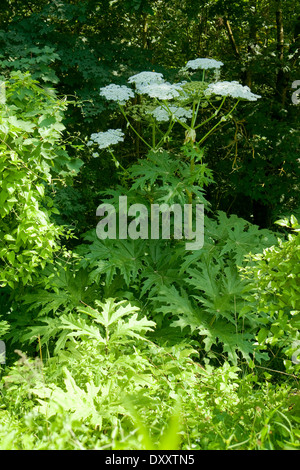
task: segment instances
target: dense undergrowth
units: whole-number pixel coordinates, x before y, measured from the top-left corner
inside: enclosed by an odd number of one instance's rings
[[[205,161],[203,143],[218,127],[231,120],[236,106],[245,100],[252,101],[260,97],[234,82],[218,83],[209,69],[194,81],[187,67],[184,72],[189,79],[171,85],[156,74],[131,76],[131,88],[114,85],[101,93],[116,102],[129,132],[136,135],[144,145],[144,155],[128,165],[111,147],[126,138],[122,131],[93,133],[86,147],[73,147],[72,152],[85,153],[107,166],[111,157],[118,180],[97,194],[103,203],[116,205],[125,194],[129,202],[150,209],[151,204],[164,204],[163,214],[171,204],[201,206],[205,210],[202,247],[188,249],[182,237],[156,238],[141,235],[145,227],[141,219],[131,227],[131,237],[100,237],[102,227],[81,233],[67,245],[73,231],[63,225],[54,202],[57,190],[71,186],[72,179],[84,168],[83,160],[69,156],[62,138],[65,128],[61,122],[65,103],[57,98],[54,90],[45,90],[29,74],[13,73],[6,82],[6,103],[1,109],[1,295],[0,338],[5,341],[7,360],[1,367],[0,402],[0,449],[296,449],[300,447],[299,343],[299,270],[300,250],[298,221],[293,217],[278,221],[278,231],[264,230],[235,215],[211,211],[205,188],[214,184],[213,175]],[[209,66],[220,67],[220,62],[208,60]],[[175,218],[170,217],[170,230],[175,228]],[[177,139],[170,139],[174,127]],[[112,227],[107,219],[108,234]]]

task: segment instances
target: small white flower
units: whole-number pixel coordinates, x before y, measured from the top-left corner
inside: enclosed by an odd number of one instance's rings
[[[93,142],[93,143],[97,144],[100,149],[103,149],[109,147],[118,143],[124,140],[124,133],[120,130],[122,129],[109,129],[109,130],[105,132],[93,133],[90,138]]]
[[[91,155],[95,158],[99,157],[99,153],[97,152],[95,152]]]
[[[248,86],[244,86],[235,81],[230,82],[226,81],[220,82],[210,84],[205,91],[206,95],[214,94],[224,96],[230,96],[234,98],[242,99],[250,101],[255,101],[262,96],[253,94]]]
[[[105,97],[108,101],[109,100],[115,101],[122,105],[126,104],[126,103],[129,99],[134,97],[134,93],[133,90],[128,87],[124,85],[122,85],[110,84],[110,85],[100,88],[100,95]]]
[[[164,81],[163,76],[161,73],[152,72],[144,71],[130,77],[128,80],[129,83],[134,83],[136,87],[137,91],[141,87],[157,83],[161,83]]]
[[[188,110],[182,107],[170,106],[168,110],[160,106],[156,107],[153,111],[149,112],[158,122],[165,122],[170,120],[170,117],[174,118],[181,121],[182,122],[186,122],[187,118],[191,118],[192,116],[192,110]]]
[[[201,69],[218,69],[224,64],[220,61],[216,61],[215,59],[201,58],[196,58],[198,59],[188,61],[185,67],[185,68],[189,69],[189,68],[194,70]]]
[[[153,98],[159,98],[157,99],[167,100],[175,98],[179,96],[179,91],[181,91],[181,89],[180,85],[176,84],[171,84],[167,82],[163,82],[165,83],[154,83],[152,84],[139,87],[139,93],[143,94],[147,94],[149,96]]]

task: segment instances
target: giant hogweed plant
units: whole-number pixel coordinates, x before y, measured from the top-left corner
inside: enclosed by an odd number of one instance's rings
[[[61,315],[65,308],[70,312],[83,301],[93,306],[93,300],[86,295],[93,289],[96,297],[126,299],[140,308],[141,312],[158,325],[154,334],[157,340],[173,344],[187,337],[196,341],[207,361],[221,354],[235,364],[240,356],[248,361],[254,352],[254,335],[260,320],[257,315],[240,314],[243,303],[243,294],[246,284],[239,276],[237,265],[244,264],[244,255],[250,252],[257,252],[277,242],[271,233],[234,216],[228,217],[223,213],[217,213],[214,218],[205,217],[204,244],[202,250],[186,251],[183,240],[119,239],[98,239],[94,230],[85,235],[85,243],[76,250],[82,258],[74,271],[87,274],[80,296],[63,287],[58,297],[54,272],[53,287],[49,286],[47,297],[42,290],[26,296],[25,303],[38,312],[37,326],[22,335],[24,341],[40,335],[43,344],[50,340],[60,338],[55,348],[56,352],[65,343]],[[205,198],[205,186],[213,182],[212,174],[205,163],[202,142],[229,118],[241,99],[254,100],[258,98],[249,89],[236,83],[220,82],[209,84],[204,81],[204,71],[210,67],[219,68],[222,63],[212,60],[200,59],[188,62],[186,70],[202,67],[202,80],[171,84],[164,81],[162,76],[153,72],[143,72],[128,79],[136,88],[113,85],[109,85],[100,91],[107,98],[117,102],[129,128],[137,135],[148,149],[146,155],[126,169],[119,164],[119,159],[112,150],[112,146],[124,140],[124,134],[120,128],[93,134],[87,146],[98,146],[93,157],[99,157],[99,150],[108,149],[121,173],[123,185],[107,190],[101,195],[110,197],[104,201],[118,207],[119,196],[126,194],[129,204],[141,203],[149,207],[151,203],[184,204],[203,203],[208,211],[209,205]],[[140,98],[139,110],[151,129],[149,143],[136,130],[127,110],[129,102],[137,93]],[[182,144],[171,150],[168,148],[172,131],[175,125],[183,128]],[[212,122],[212,128],[197,140],[197,135],[202,126]],[[211,116],[203,121],[200,111],[208,106],[212,108]],[[230,106],[225,113],[221,114],[227,100]],[[164,133],[160,127],[166,123],[167,127]],[[68,263],[61,272],[68,272]],[[257,359],[266,357],[257,352]],[[48,326],[42,326],[40,320]]]
[[[182,240],[152,240],[148,239],[98,240],[94,233],[87,234],[86,240],[93,243],[89,246],[81,246],[80,250],[84,257],[81,265],[90,270],[90,279],[103,284],[108,292],[134,299],[148,315],[156,320],[165,339],[181,331],[198,340],[206,354],[210,354],[214,344],[235,364],[240,353],[247,361],[254,350],[252,333],[258,322],[257,316],[241,316],[242,295],[245,284],[240,278],[236,266],[243,263],[243,257],[250,251],[257,251],[276,242],[270,233],[233,216],[228,219],[223,213],[219,213],[216,221],[206,218],[204,248],[191,253],[185,250]],[[208,69],[218,70],[223,63],[210,59],[197,59],[186,64],[185,71],[190,80],[172,84],[164,80],[162,75],[154,72],[141,72],[129,78],[129,86],[111,84],[101,89],[99,93],[107,99],[117,102],[128,128],[140,139],[147,151],[145,156],[127,168],[123,168],[111,147],[124,140],[125,135],[120,128],[92,134],[88,144],[93,150],[93,156],[98,159],[100,150],[108,150],[121,174],[124,185],[104,192],[110,199],[103,199],[117,208],[119,196],[126,194],[129,203],[154,204],[191,204],[202,203],[208,211],[209,205],[205,198],[205,186],[213,182],[213,176],[204,160],[204,141],[229,119],[241,100],[255,101],[260,97],[236,82],[217,81],[210,83],[205,82],[205,74]],[[183,128],[182,145],[172,145],[171,134],[175,126]],[[134,118],[140,112],[140,122],[146,122],[146,129],[142,136],[140,126],[134,127]],[[188,70],[194,73],[202,69],[202,80],[192,80]],[[211,107],[211,116],[203,118],[202,110]],[[129,102],[137,96],[139,102],[132,107]],[[206,130],[204,134],[199,134],[204,126]],[[207,132],[207,124],[212,125]]]

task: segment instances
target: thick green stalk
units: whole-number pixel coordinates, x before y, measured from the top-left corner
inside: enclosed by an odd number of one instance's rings
[[[212,127],[208,133],[203,137],[202,138],[198,143],[200,145],[223,121],[225,119],[232,113],[238,104],[240,100],[238,100],[231,110],[224,116],[220,119],[216,125]]]
[[[222,100],[222,101],[218,109],[207,119],[201,123],[196,126],[195,129],[197,129],[206,124],[207,123],[217,115],[221,109],[225,101],[226,97],[226,95]]]
[[[129,126],[144,144],[151,149],[152,148],[143,138],[136,130],[132,125],[127,117],[125,112],[122,106],[120,104],[119,106],[120,108],[122,113],[126,120]]]

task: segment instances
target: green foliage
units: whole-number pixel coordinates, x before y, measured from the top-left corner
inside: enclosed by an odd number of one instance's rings
[[[50,358],[43,364],[38,360],[32,361],[24,355],[2,376],[0,422],[1,449],[72,450],[104,449],[163,450],[264,449],[268,450],[279,449],[299,448],[299,434],[297,430],[297,417],[298,397],[291,388],[279,389],[271,384],[264,384],[258,389],[253,389],[252,373],[240,379],[239,369],[226,363],[220,368],[202,368],[191,357],[193,349],[180,345],[165,349],[142,339],[127,344],[121,351],[117,344],[110,346],[108,355],[97,338],[77,341],[77,327],[74,328],[75,336],[70,335],[68,347],[54,358]],[[115,305],[115,312],[119,310]]]
[[[299,203],[299,169],[297,158],[299,107],[291,104],[292,82],[299,79],[299,3],[291,0],[280,2],[264,0],[260,2],[248,1],[238,2],[208,1],[203,4],[187,0],[164,3],[159,0],[147,1],[102,1],[95,4],[94,0],[79,2],[64,0],[59,3],[32,0],[28,8],[21,2],[4,1],[1,12],[0,35],[2,73],[6,75],[9,71],[27,68],[38,80],[50,79],[52,84],[58,79],[57,88],[59,93],[78,96],[82,107],[68,113],[68,125],[85,136],[91,129],[106,127],[107,122],[115,124],[115,106],[106,104],[99,94],[99,88],[113,80],[122,85],[129,76],[142,70],[152,70],[165,73],[168,79],[174,79],[183,63],[196,57],[217,57],[225,63],[223,79],[237,80],[254,89],[264,97],[251,108],[244,104],[242,116],[238,115],[235,123],[231,122],[230,130],[215,137],[213,142],[207,144],[207,160],[209,168],[214,171],[217,190],[209,194],[213,208],[229,211],[265,227],[270,227],[276,218],[296,213]],[[89,185],[84,178],[78,183],[87,200],[91,199],[90,185],[103,189],[103,175],[89,162],[88,168],[92,173]],[[139,155],[138,149],[130,140],[122,153],[135,160]],[[284,43],[283,51],[278,41],[280,27],[276,21],[278,9],[282,11]],[[111,171],[105,168],[105,177],[111,179]]]
[[[206,203],[203,193],[202,187],[209,184],[213,181],[212,174],[205,164],[197,165],[196,171],[191,174],[190,167],[190,162],[186,162],[172,154],[162,150],[158,151],[150,151],[147,156],[147,160],[138,160],[129,170],[129,176],[134,182],[129,191],[139,189],[145,192],[148,200],[159,204],[166,203],[166,204],[179,203],[184,204],[187,200],[186,194],[194,193],[198,203]],[[186,151],[184,147],[182,151]]]
[[[204,344],[203,352],[209,358],[215,357],[212,346],[216,344],[221,345],[229,360],[236,364],[239,351],[248,362],[255,351],[255,333],[262,321],[261,314],[244,312],[245,301],[244,294],[248,284],[241,279],[237,266],[244,264],[244,257],[249,252],[254,254],[276,243],[276,237],[269,230],[262,230],[235,216],[228,217],[220,211],[217,220],[206,217],[204,248],[191,253],[186,251],[183,242],[167,243],[162,240],[100,240],[90,234],[86,239],[94,242],[88,247],[82,246],[80,252],[84,255],[83,266],[90,271],[89,277],[91,282],[95,282],[99,285],[104,281],[106,294],[124,296],[139,303],[158,324],[164,326],[163,330],[156,333],[172,340],[172,336],[176,337],[179,326],[185,335],[190,335],[200,343]],[[256,358],[260,360],[268,356],[257,352]]]
[[[291,83],[299,78],[299,6],[295,2],[211,1],[206,2],[146,0],[29,2],[2,0],[0,24],[0,70],[6,87],[1,86],[0,135],[0,340],[6,343],[6,364],[0,364],[0,448],[12,450],[30,449],[189,450],[287,450],[300,448],[299,405],[299,224],[294,216],[279,221],[279,233],[261,228],[271,226],[272,221],[299,211],[298,108],[291,103]],[[185,240],[175,236],[175,214],[170,217],[170,239],[98,239],[95,212],[100,201],[118,207],[119,197],[126,195],[128,205],[142,203],[150,213],[151,204],[205,204],[204,246],[197,250],[187,250]],[[162,72],[167,81],[182,85],[180,96],[173,100],[153,99],[134,88],[136,96],[125,105],[105,102],[98,90],[109,83],[128,86],[127,78],[142,70]],[[218,80],[236,80],[263,96],[258,102],[248,103],[229,97],[208,97],[205,93],[208,84]],[[98,148],[98,157],[86,144],[89,134],[112,128],[126,128],[125,140],[115,150]],[[214,57],[225,63],[221,70],[187,71],[181,65],[196,57]],[[171,105],[179,106],[188,120],[180,120]]]
[[[82,266],[91,270],[90,279],[100,283],[104,273],[106,288],[110,291],[117,278],[118,291],[113,293],[122,296],[122,286],[126,298],[135,299],[159,325],[164,327],[172,338],[172,330],[181,329],[182,336],[189,336],[198,342],[208,360],[216,357],[212,347],[219,348],[218,354],[224,354],[228,361],[236,365],[240,354],[248,363],[255,353],[255,333],[260,321],[258,315],[246,316],[240,313],[245,301],[243,297],[245,286],[239,275],[237,266],[243,264],[244,256],[250,252],[254,253],[274,244],[276,239],[271,232],[259,228],[235,216],[227,217],[225,213],[219,211],[218,222],[208,218],[204,227],[205,241],[203,248],[191,254],[186,249],[182,241],[174,240],[168,242],[174,257],[169,256],[167,244],[161,241],[136,239],[138,240],[97,240],[95,236],[89,234],[85,239],[92,241],[91,247],[80,247],[80,253],[83,257]],[[169,139],[175,121],[166,100],[155,99],[155,105],[159,103],[170,116],[170,123],[158,143],[152,138],[152,148],[147,155],[123,171],[127,186],[104,192],[112,198],[103,201],[118,207],[119,195],[126,194],[130,202],[146,202],[147,206],[154,203],[182,204],[208,203],[203,196],[205,187],[213,181],[212,174],[204,161],[204,152],[200,145],[224,120],[231,117],[235,106],[230,105],[226,113],[219,116],[226,97],[204,122],[213,120],[210,129],[196,142],[198,130],[203,124],[199,111],[201,103],[208,105],[208,100],[202,95],[208,84],[203,81],[200,94],[198,81],[190,81],[189,86],[184,89],[185,104],[192,106],[190,123],[177,121],[185,130],[184,144],[179,150],[167,151],[163,148]],[[143,142],[147,143],[126,116],[125,105],[120,105],[121,112],[125,116],[129,126]],[[268,357],[256,351],[256,359],[259,361]],[[156,262],[163,256],[167,256],[168,264]],[[152,100],[140,98],[142,103],[146,104]],[[110,149],[115,161],[118,160]]]
[[[68,332],[62,332],[60,317],[63,313],[69,314],[83,302],[87,303],[92,302],[99,292],[95,285],[90,285],[88,278],[88,273],[84,270],[78,268],[78,259],[70,257],[70,253],[66,253],[66,258],[61,260],[54,264],[48,263],[44,270],[39,272],[39,282],[33,289],[31,285],[23,289],[19,295],[15,295],[15,301],[11,308],[9,319],[12,330],[6,335],[6,339],[12,345],[29,344],[33,343],[37,345],[37,349],[45,347],[49,350],[60,348],[62,343],[63,345]]]
[[[207,218],[205,229],[205,242],[202,250],[186,254],[179,269],[182,278],[176,287],[164,287],[153,300],[160,304],[154,307],[165,315],[171,315],[177,319],[170,326],[186,329],[195,337],[203,338],[204,350],[208,357],[214,358],[212,345],[217,344],[222,345],[223,351],[235,365],[237,361],[237,352],[241,353],[244,359],[249,360],[251,354],[255,353],[254,334],[261,320],[258,314],[247,315],[242,312],[245,303],[244,294],[247,285],[240,277],[237,266],[244,264],[244,255],[250,252],[254,253],[260,251],[263,246],[271,246],[275,241],[274,235],[266,230],[261,230],[245,221],[234,216],[227,218],[225,214],[220,212],[217,220]],[[265,356],[257,354],[256,359],[260,360]]]
[[[1,243],[0,254],[2,267],[1,272],[1,286],[8,284],[11,288],[20,281],[24,284],[32,281],[32,277],[39,267],[44,267],[47,260],[51,259],[54,251],[58,249],[58,239],[63,232],[51,220],[51,215],[57,211],[51,198],[45,195],[45,186],[53,184],[53,179],[76,173],[75,170],[68,167],[71,160],[60,141],[64,126],[62,122],[62,113],[65,108],[65,104],[56,98],[54,91],[42,89],[29,75],[18,72],[13,72],[10,79],[5,84],[5,105],[1,107],[1,154],[0,161],[1,181],[0,208],[1,220]]]
[[[4,320],[0,320],[0,337],[2,337],[9,331],[10,327],[8,322]]]
[[[300,291],[299,283],[300,273],[299,267],[300,251],[300,244],[299,225],[293,215],[290,220],[286,219],[278,221],[277,223],[296,232],[288,235],[287,240],[279,240],[279,243],[250,258],[254,263],[243,269],[243,276],[250,281],[250,286],[249,296],[246,297],[247,303],[245,310],[249,315],[254,311],[260,314],[263,324],[257,335],[257,339],[260,346],[265,349],[277,347],[281,350],[282,359],[287,370],[292,373],[299,369],[299,362],[296,356],[292,361],[294,352],[298,353],[300,341],[299,337],[300,317],[299,305]]]
[[[15,36],[10,34],[12,40],[7,48],[5,48],[4,54],[0,59],[0,66],[2,73],[8,78],[11,71],[20,71],[24,73],[29,71],[33,80],[43,81],[42,82],[54,84],[59,82],[54,70],[50,67],[52,63],[59,59],[59,55],[55,53],[53,48],[46,46],[41,48],[37,47],[30,47],[26,49],[21,48],[19,44],[14,44]],[[0,34],[0,41],[7,41],[7,36],[2,31]]]

